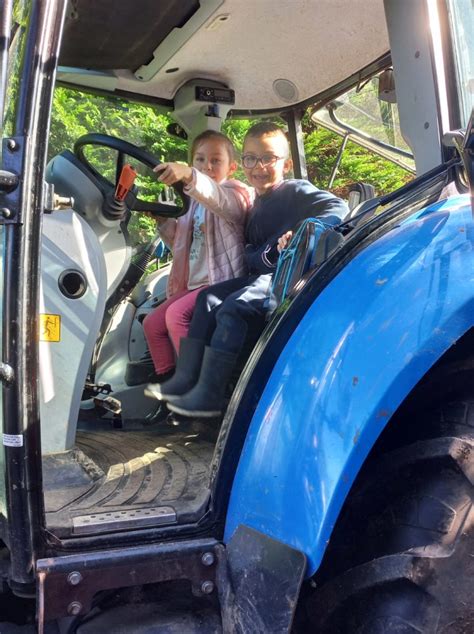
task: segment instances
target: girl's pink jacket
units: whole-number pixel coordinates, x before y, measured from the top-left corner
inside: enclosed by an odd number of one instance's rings
[[[168,281],[167,294],[168,298],[179,291],[187,289],[189,270],[189,255],[192,238],[194,210],[200,202],[205,208],[206,241],[208,262],[209,285],[247,274],[244,252],[245,241],[244,232],[248,211],[253,204],[254,194],[253,189],[236,180],[227,180],[219,184],[193,168],[193,182],[183,189],[192,199],[188,212],[179,218],[165,220],[159,223],[159,231],[162,238],[173,252],[173,261]]]

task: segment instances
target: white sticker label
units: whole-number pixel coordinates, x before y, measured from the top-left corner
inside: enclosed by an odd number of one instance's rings
[[[3,434],[3,446],[18,447],[22,447],[23,445],[23,435]]]

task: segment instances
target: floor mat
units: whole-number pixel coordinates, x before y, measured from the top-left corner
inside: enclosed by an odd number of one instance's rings
[[[196,521],[203,514],[209,495],[208,486],[209,470],[215,444],[195,434],[189,433],[158,435],[151,431],[135,431],[113,430],[78,432],[75,451],[44,457],[43,464],[48,528],[60,536],[71,535],[74,531],[74,523],[104,524],[98,532],[120,529],[119,519],[135,522],[137,526],[153,524],[153,514],[147,513],[147,509],[153,509],[157,518],[162,508],[171,509],[175,513],[162,513],[157,522],[185,523]]]

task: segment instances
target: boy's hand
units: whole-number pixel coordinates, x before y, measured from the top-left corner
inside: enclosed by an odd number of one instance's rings
[[[286,248],[291,239],[293,235],[293,231],[288,231],[279,238],[278,241],[277,249],[279,253]]]
[[[184,164],[171,162],[169,163],[162,163],[156,166],[153,171],[158,174],[158,181],[163,183],[169,187],[177,182],[182,181],[187,185],[191,183],[193,178],[193,173],[191,168]]]

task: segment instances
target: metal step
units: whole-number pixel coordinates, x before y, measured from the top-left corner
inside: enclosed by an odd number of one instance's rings
[[[141,528],[158,525],[176,523],[176,512],[172,507],[166,506],[162,507],[154,507],[99,513],[78,516],[72,518],[73,528],[73,534],[78,535],[101,533],[132,528]]]

